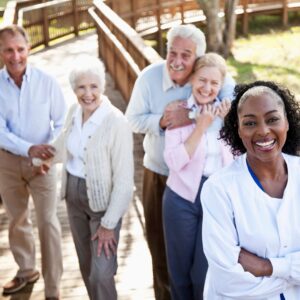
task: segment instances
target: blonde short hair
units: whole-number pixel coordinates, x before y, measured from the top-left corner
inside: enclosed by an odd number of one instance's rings
[[[221,56],[219,54],[210,52],[205,54],[196,60],[194,67],[194,72],[204,67],[215,67],[220,71],[222,78],[222,80],[223,82],[226,75],[227,70],[226,63],[225,59]]]

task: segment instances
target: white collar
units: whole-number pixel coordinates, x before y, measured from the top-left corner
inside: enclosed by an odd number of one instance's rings
[[[112,108],[110,100],[104,95],[101,95],[102,101],[100,105],[94,112],[87,121],[93,123],[98,126],[101,124],[105,116],[110,112]],[[79,104],[77,108],[74,112],[73,117],[73,122],[79,122],[80,126],[82,126],[82,109],[80,105]]]
[[[28,83],[30,80],[30,79],[32,71],[30,66],[28,65],[27,64],[25,72],[23,76],[23,80],[26,80]],[[14,82],[14,80],[10,75],[7,70],[6,66],[5,65],[3,69],[4,71],[4,75],[5,79],[9,81]]]

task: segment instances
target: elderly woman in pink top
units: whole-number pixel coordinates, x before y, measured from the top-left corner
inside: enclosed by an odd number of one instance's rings
[[[187,102],[191,118],[195,119],[195,123],[183,127],[166,131],[164,157],[170,171],[163,199],[163,219],[169,276],[170,278],[172,300],[203,299],[203,290],[207,267],[207,262],[202,249],[202,210],[199,196],[204,181],[213,173],[232,161],[232,156],[228,148],[218,139],[222,121],[230,106],[230,102],[217,99],[218,92],[222,86],[226,71],[226,61],[216,53],[208,53],[200,58],[195,65],[195,71],[191,78],[192,88],[192,94]]]

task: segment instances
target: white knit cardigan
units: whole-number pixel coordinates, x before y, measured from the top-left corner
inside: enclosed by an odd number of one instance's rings
[[[133,144],[132,133],[127,121],[122,112],[112,105],[108,99],[111,111],[105,118],[94,134],[90,136],[86,146],[86,151],[84,159],[85,163],[85,168],[87,192],[90,208],[94,211],[106,211],[101,221],[101,225],[108,229],[113,229],[126,211],[133,195],[134,179]],[[68,136],[73,124],[74,116],[74,112],[78,104],[76,104],[70,108],[63,130],[60,135],[53,144],[57,151],[53,162],[63,162],[63,168],[61,194],[63,200],[66,196],[66,188],[67,180],[66,163],[69,154],[67,150],[66,144]]]

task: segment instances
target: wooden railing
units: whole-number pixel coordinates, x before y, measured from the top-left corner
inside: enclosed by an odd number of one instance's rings
[[[200,22],[206,20],[200,6],[196,0],[177,0],[173,1],[167,0],[158,0],[154,1],[150,0],[105,0],[106,4],[112,8],[116,13],[138,32],[146,35],[154,31],[158,33],[158,40],[160,40],[160,32],[170,26],[175,22],[190,23]],[[300,11],[300,1],[294,0],[239,0],[236,11],[237,15],[242,17],[244,35],[248,33],[248,27],[249,19],[252,15],[261,13],[266,14],[282,14],[282,22],[285,27],[288,23],[288,12],[291,11],[296,10]],[[221,10],[223,10],[224,4],[224,0],[220,0]]]
[[[140,71],[149,64],[162,59],[156,51],[151,47],[146,45],[143,40],[136,31],[132,28],[112,10],[100,0],[94,0],[95,8],[88,10],[94,20],[97,29],[99,48],[99,55],[105,63],[107,69],[114,79],[117,87],[126,101],[129,101],[132,89],[135,81]]]
[[[33,0],[23,0],[19,1],[9,1],[6,9],[4,19],[4,24],[8,24],[17,23],[25,28],[30,38],[31,49],[41,45],[48,46],[50,42],[62,37],[72,34],[78,35],[80,30],[83,30],[95,27],[92,19],[88,13],[88,8],[92,6],[92,0],[71,0],[41,1],[44,2]]]
[[[47,0],[40,0],[42,1],[34,0],[12,0],[7,2],[6,7],[4,12],[3,25],[17,24],[18,20],[18,14],[19,10],[25,7],[27,7],[35,4],[39,4],[44,2]]]

